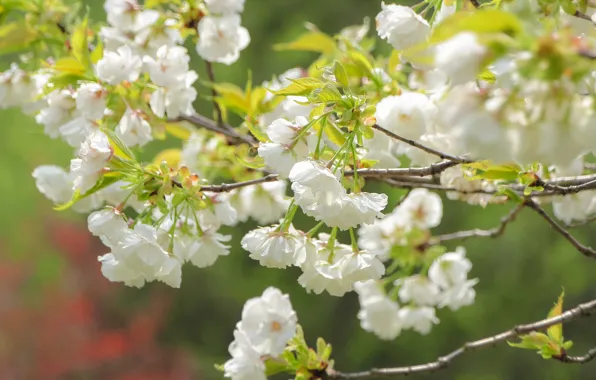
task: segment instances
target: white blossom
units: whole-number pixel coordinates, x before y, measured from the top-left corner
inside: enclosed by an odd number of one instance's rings
[[[205,0],[207,7],[210,12],[222,14],[237,13],[243,13],[245,0]]]
[[[358,316],[362,328],[366,331],[372,332],[381,339],[388,340],[393,340],[399,335],[402,329],[402,322],[398,315],[399,311],[399,306],[396,302],[389,299],[377,281],[371,280],[354,283],[354,290],[358,293],[360,305],[360,309]]]
[[[261,297],[249,299],[245,304],[242,313],[242,319],[238,325],[239,330],[246,334],[250,343],[257,351],[263,355],[269,355],[276,356],[282,353],[287,343],[295,335],[297,324],[297,316],[293,309],[287,294],[282,294],[280,290],[273,287],[269,287],[263,293]]]
[[[35,168],[32,175],[36,182],[37,189],[47,198],[55,204],[62,204],[67,202],[71,199],[73,191],[72,188],[72,181],[70,178],[68,173],[63,168],[52,165],[43,165]]]
[[[125,235],[129,231],[127,223],[120,212],[118,210],[111,208],[107,208],[91,213],[88,217],[88,228],[91,233],[96,236],[101,236],[105,237],[104,242],[109,242],[111,247],[115,246]]]
[[[397,50],[403,50],[425,40],[429,34],[430,30],[428,22],[409,7],[400,5],[382,3],[382,10],[376,17],[377,31],[380,38],[385,39]]]
[[[186,76],[189,69],[189,64],[190,58],[185,48],[180,46],[172,46],[164,45],[157,50],[156,58],[145,56],[143,60],[147,70],[149,72],[151,80],[155,85],[169,88],[176,87],[178,83],[182,83],[186,80]]]
[[[44,131],[50,138],[55,138],[60,136],[60,127],[65,124],[73,118],[76,105],[72,92],[68,90],[57,90],[50,93],[46,98],[46,107],[42,108],[36,116],[36,122],[40,124],[44,125]]]
[[[95,68],[97,76],[108,84],[116,85],[124,81],[134,82],[138,79],[142,66],[142,60],[140,56],[134,53],[128,44],[120,47],[115,51],[105,51],[102,59],[98,61]]]
[[[413,302],[416,306],[433,306],[437,304],[440,292],[439,287],[434,283],[430,281],[427,277],[420,275],[414,275],[409,277],[396,281],[396,285],[400,284],[399,295],[402,302],[405,303]]]
[[[276,231],[277,227],[276,225],[253,230],[247,233],[243,238],[241,242],[242,247],[249,252],[251,258],[259,261],[262,266],[274,268],[285,268],[305,260],[306,252],[304,237],[292,232],[288,232]]]
[[[128,107],[115,130],[117,136],[128,146],[133,146],[135,145],[142,146],[153,140],[152,134],[152,130],[150,125],[145,118],[141,110],[133,110]]]
[[[234,380],[266,380],[265,371],[265,366],[261,359],[261,354],[253,347],[249,341],[246,333],[236,329],[234,335],[235,340],[229,345],[229,353],[233,357],[224,364],[224,377]]]
[[[290,146],[279,143],[260,143],[258,149],[258,155],[264,159],[265,164],[271,168],[282,178],[287,178],[294,165],[298,162],[308,158],[309,150],[307,145],[303,140],[299,140],[291,146]]]
[[[446,73],[450,77],[452,85],[462,84],[475,79],[480,67],[482,61],[487,52],[486,48],[478,42],[476,34],[469,32],[461,32],[437,47],[435,58],[435,64],[438,69]]]
[[[187,245],[183,259],[190,262],[199,268],[204,268],[213,265],[220,256],[225,256],[229,255],[229,250],[230,246],[225,244],[231,240],[231,235],[224,235],[208,230],[198,237],[190,237],[186,243]]]
[[[446,253],[434,260],[429,269],[428,274],[430,280],[442,288],[447,289],[455,285],[460,284],[466,281],[468,272],[471,270],[472,264],[465,256],[465,249],[462,247],[457,247],[456,251]]]
[[[249,186],[242,188],[239,192],[237,197],[240,203],[238,207],[246,218],[250,217],[260,225],[264,225],[272,223],[280,219],[286,211],[291,201],[285,197],[285,193],[287,185],[285,181],[276,181],[264,183],[258,186]],[[239,220],[243,219],[239,215]]]
[[[404,329],[412,329],[423,335],[428,334],[432,328],[433,325],[439,323],[439,321],[435,313],[435,308],[426,306],[422,307],[416,307],[406,306],[399,310],[398,314]]]
[[[172,88],[160,87],[152,93],[150,100],[151,109],[156,116],[164,118],[166,115],[170,118],[176,118],[181,115],[188,115],[193,113],[194,109],[192,105],[197,95],[197,90],[191,85],[199,78],[195,71],[188,71],[180,86],[176,86]]]
[[[141,288],[145,283],[145,279],[142,274],[130,268],[122,261],[117,259],[112,253],[108,253],[97,258],[101,265],[101,269],[102,275],[112,282],[122,282],[127,286]]]
[[[240,25],[241,20],[239,15],[235,14],[228,14],[220,17],[208,16],[203,17],[199,22],[198,27],[199,41],[196,47],[198,54],[207,61],[223,63],[229,65],[238,60],[240,51],[246,48],[250,41],[250,36],[246,28]]]
[[[400,95],[384,97],[377,105],[375,116],[377,122],[380,126],[406,138],[417,139],[429,130],[430,126],[437,111],[435,106],[427,96],[423,94],[411,92],[406,92]]]
[[[297,117],[293,123],[283,118],[277,119],[270,124],[267,128],[266,132],[268,136],[272,142],[281,144],[288,145],[292,144],[303,126],[309,122],[303,117]]]
[[[423,229],[427,229],[436,227],[441,223],[443,207],[440,196],[420,187],[411,191],[403,202],[399,205],[399,214],[405,218],[411,226]]]
[[[107,99],[107,90],[97,83],[92,83],[83,83],[78,89],[76,93],[76,108],[81,112],[83,116],[89,120],[97,120],[102,119],[106,109]]]
[[[474,301],[476,293],[473,286],[478,283],[478,279],[471,279],[452,286],[442,291],[440,298],[439,307],[448,307],[454,311],[464,306],[471,305]]]

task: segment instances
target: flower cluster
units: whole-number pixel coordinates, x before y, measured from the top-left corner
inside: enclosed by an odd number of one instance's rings
[[[241,18],[240,14],[244,8],[244,0],[206,0],[206,5],[210,14],[202,18],[198,24],[199,41],[196,47],[198,54],[204,59],[211,62],[217,62],[229,65],[238,60],[240,51],[246,48],[250,42],[250,35],[246,28],[241,26]]]
[[[278,357],[284,350],[288,341],[296,334],[297,322],[297,316],[291,305],[288,295],[282,294],[280,290],[269,286],[260,297],[250,299],[245,303],[242,313],[242,320],[238,323],[234,332],[234,340],[229,347],[229,352],[232,358],[224,364],[225,377],[235,380],[254,379],[266,379],[265,372],[265,366],[261,358],[265,356]]]
[[[393,285],[398,289],[397,295],[401,304],[387,295],[378,281],[371,280],[355,283],[354,288],[358,294],[361,308],[358,317],[364,330],[372,332],[380,338],[390,340],[396,338],[403,329],[411,329],[424,335],[429,333],[433,325],[439,323],[435,308],[449,307],[452,311],[473,303],[475,296],[474,285],[479,281],[476,279],[468,280],[467,275],[472,266],[470,261],[465,257],[465,252],[462,247],[458,247],[456,251],[447,253],[434,260],[429,268],[427,276],[419,274],[396,280]]]

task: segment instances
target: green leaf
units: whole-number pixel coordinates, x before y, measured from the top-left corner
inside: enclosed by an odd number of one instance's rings
[[[247,120],[245,124],[246,124],[248,128],[251,133],[258,141],[262,142],[266,142],[270,141],[268,135],[262,130],[261,126],[257,124]]]
[[[333,67],[333,71],[337,81],[343,86],[347,88],[349,87],[349,79],[346,71],[344,67],[337,61],[335,61]]]
[[[346,139],[343,132],[339,129],[332,123],[327,123],[327,124],[325,128],[325,132],[328,137],[330,141],[337,145],[339,147],[340,147],[345,143]]]
[[[74,192],[72,197],[70,201],[64,204],[54,207],[55,210],[62,211],[67,209],[73,206],[77,202],[85,198],[114,183],[120,180],[120,176],[115,175],[111,176],[104,175],[100,179],[95,185],[84,194],[81,194],[78,190]]]
[[[573,341],[565,341],[562,346],[565,350],[569,350],[573,345]]]
[[[64,88],[70,85],[75,85],[78,81],[86,79],[84,75],[68,72],[63,72],[59,74],[52,77],[49,81],[49,83],[53,84],[55,88],[51,88],[52,92],[56,88]]]
[[[336,50],[336,44],[333,38],[319,31],[310,31],[304,34],[303,34],[293,41],[286,43],[275,44],[272,49],[279,51],[293,50],[302,51],[309,51],[318,52],[324,54],[329,54]]]
[[[562,324],[558,324],[551,326],[547,329],[547,333],[551,340],[559,345],[561,345],[563,341],[563,328]],[[549,312],[547,318],[551,318],[556,317],[562,314],[563,309],[564,291],[559,296],[557,301],[553,307]]]
[[[504,33],[508,35],[514,35],[520,32],[522,28],[521,23],[517,17],[512,13],[494,9],[483,9],[472,12],[457,12],[444,20],[434,29],[429,42],[433,44],[442,42],[461,32],[467,31],[481,34],[486,33]]]
[[[276,95],[295,95],[304,96],[309,94],[315,89],[320,88],[326,85],[326,82],[319,79],[310,77],[305,77],[307,78],[291,79],[290,80],[292,83],[286,87],[280,90],[276,91],[270,91]]]
[[[0,54],[6,54],[24,50],[30,47],[30,45],[37,37],[38,32],[34,29],[30,28],[28,24],[23,19],[5,24],[0,26]]]
[[[277,358],[272,357],[268,357],[265,361],[265,372],[266,376],[272,376],[284,372],[291,373],[296,371],[289,365],[287,361]]]
[[[73,31],[71,38],[71,42],[72,50],[73,54],[78,61],[87,69],[91,69],[91,60],[89,51],[88,38],[88,17],[86,16],[83,20],[81,24],[76,27]]]
[[[75,74],[82,75],[86,72],[86,67],[76,59],[72,57],[65,57],[56,61],[52,67],[53,69],[61,72]]]
[[[342,95],[339,91],[334,85],[329,84],[322,88],[318,88],[312,91],[308,98],[312,103],[325,103],[336,102],[342,99]]]
[[[519,336],[522,342],[516,343],[507,342],[510,346],[515,347],[527,349],[540,350],[542,346],[547,345],[551,342],[548,336],[542,333],[534,332],[529,333],[531,334],[523,335]]]
[[[135,155],[122,141],[112,130],[106,128],[102,128],[102,130],[107,136],[109,140],[111,145],[114,149],[114,154],[119,157],[129,160],[136,161]]]
[[[252,159],[246,159],[239,156],[235,156],[238,162],[244,166],[251,169],[260,169],[266,166],[265,165],[263,158],[259,156],[257,156]]]
[[[228,108],[242,116],[248,113],[251,108],[251,104],[250,100],[245,93],[243,89],[236,85],[231,83],[206,83],[206,85],[213,88],[218,94],[216,99],[221,106]]]
[[[104,45],[103,41],[100,40],[91,54],[90,57],[92,63],[95,64],[100,60],[103,58],[104,52]]]

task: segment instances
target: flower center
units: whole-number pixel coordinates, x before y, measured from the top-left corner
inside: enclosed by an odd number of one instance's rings
[[[278,321],[275,321],[271,322],[270,328],[272,332],[278,332],[282,329],[282,325]]]

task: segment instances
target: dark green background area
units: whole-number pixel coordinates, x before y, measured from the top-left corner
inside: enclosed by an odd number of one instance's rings
[[[430,361],[468,341],[497,333],[519,323],[533,321],[544,317],[563,287],[566,292],[566,307],[594,298],[596,264],[577,252],[534,213],[525,209],[503,236],[497,239],[471,239],[462,243],[474,265],[470,276],[479,278],[475,305],[453,312],[444,309],[437,312],[441,321],[427,337],[408,331],[392,342],[383,342],[359,328],[357,297],[352,293],[342,298],[308,295],[297,283],[298,269],[282,270],[262,268],[239,247],[239,239],[255,225],[245,224],[226,231],[235,235],[231,254],[218,260],[215,266],[203,270],[185,265],[181,290],[169,289],[161,283],[153,283],[140,290],[128,288],[118,284],[119,292],[113,303],[124,310],[146,302],[156,288],[167,293],[174,305],[159,339],[162,346],[184,347],[196,358],[202,379],[222,378],[213,368],[213,363],[226,361],[228,345],[245,300],[258,295],[268,286],[273,285],[288,293],[309,341],[314,344],[316,337],[322,336],[332,344],[337,368],[346,371],[385,366],[400,366]],[[36,227],[22,229],[22,221],[46,218],[64,218],[85,223],[85,217],[68,212],[59,213],[36,190],[30,174],[34,167],[41,164],[67,165],[73,151],[61,141],[49,139],[31,117],[22,115],[18,110],[0,111],[0,193],[3,199],[0,223],[1,260],[9,256],[38,265],[41,279],[60,277],[62,254],[51,249],[35,235]],[[348,25],[360,23],[365,16],[374,17],[380,9],[380,0],[247,0],[242,24],[250,30],[252,42],[233,66],[216,65],[215,71],[218,79],[244,85],[249,68],[258,83],[297,65],[307,66],[316,56],[298,52],[273,52],[272,44],[289,40],[302,33],[304,22],[312,22],[328,33],[333,33]],[[469,380],[526,379],[596,379],[596,361],[585,365],[568,365],[541,359],[536,353],[502,345],[467,354],[448,369],[436,374],[411,376],[415,379],[433,378]],[[495,226],[510,206],[471,207],[463,203],[444,200],[444,219],[436,233]],[[583,319],[565,326],[565,337],[576,342],[570,354],[581,354],[596,344],[595,319]],[[584,227],[573,232],[583,242],[596,246],[594,227]],[[89,2],[95,19],[103,18],[102,1]],[[209,101],[201,100],[197,102],[197,111],[207,114],[211,112]],[[194,68],[205,79],[203,64],[196,59]],[[390,190],[391,199],[395,202],[401,193]],[[153,142],[149,149],[158,149],[163,142]],[[378,48],[388,50],[385,42],[379,41]],[[297,225],[306,225],[307,219],[301,218]],[[199,94],[206,96],[208,91],[201,87]]]

